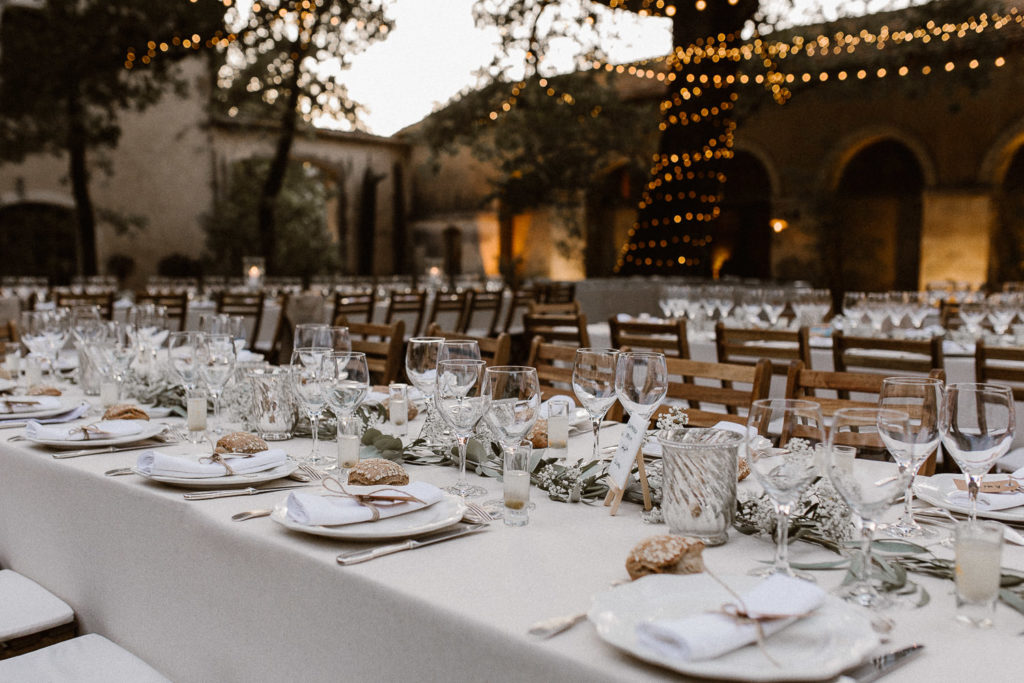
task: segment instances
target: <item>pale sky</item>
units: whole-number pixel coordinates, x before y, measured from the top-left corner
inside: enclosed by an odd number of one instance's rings
[[[496,32],[476,29],[471,11],[474,0],[393,0],[391,13],[395,20],[395,28],[389,36],[353,59],[353,64],[345,78],[352,99],[364,105],[368,111],[363,121],[371,132],[380,135],[388,135],[422,119],[465,87],[477,83],[473,73],[490,62],[495,52]],[[609,51],[618,63],[667,54],[671,47],[670,27],[667,20],[648,18],[638,21],[628,40]],[[557,55],[549,55],[548,60],[557,59]]]

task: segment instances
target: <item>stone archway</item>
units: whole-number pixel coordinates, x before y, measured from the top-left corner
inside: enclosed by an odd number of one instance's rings
[[[894,289],[916,290],[919,284],[923,206],[923,192],[926,182],[924,170],[918,158],[907,145],[894,139],[880,139],[860,148],[841,168],[831,208],[832,238],[841,242],[837,250],[845,290],[884,290]]]
[[[0,253],[3,257],[0,261],[0,276],[47,276],[53,284],[69,284],[77,271],[76,262],[76,246],[77,224],[73,209],[64,205],[33,201],[24,201],[0,206]]]

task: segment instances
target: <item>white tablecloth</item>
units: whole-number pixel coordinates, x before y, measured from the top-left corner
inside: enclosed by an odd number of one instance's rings
[[[0,436],[0,563],[31,577],[73,605],[83,631],[103,633],[176,681],[332,681],[343,680],[630,681],[679,680],[674,674],[643,664],[603,643],[588,623],[546,642],[528,638],[526,628],[538,619],[586,609],[590,596],[625,576],[624,561],[634,543],[667,528],[642,524],[638,506],[625,502],[615,518],[604,507],[555,503],[533,490],[537,506],[527,527],[514,529],[497,522],[483,534],[342,568],[334,560],[338,552],[356,545],[289,532],[267,518],[234,523],[231,513],[274,505],[286,493],[190,502],[177,490],[134,477],[104,477],[104,470],[134,463],[137,453],[119,453],[54,461],[45,450],[6,441]],[[1024,617],[1000,605],[995,629],[977,632],[954,623],[952,583],[920,577],[933,599],[927,608],[897,613],[891,646],[923,642],[927,654],[890,676],[889,681],[958,680],[977,676],[982,661],[984,681],[1015,680],[1020,674],[1016,659]],[[742,572],[772,555],[772,543],[733,532],[727,545],[705,551],[705,561],[718,573]],[[412,477],[444,485],[455,480],[454,468],[410,467]],[[794,561],[833,558],[828,552],[797,542],[790,551]],[[1007,546],[1003,564],[1024,568],[1024,551]],[[838,584],[842,573],[820,572],[817,579],[828,589]],[[293,455],[305,454],[310,442],[300,439],[283,444]],[[571,448],[585,452],[592,445],[587,435],[572,438]],[[495,497],[500,491],[498,481],[477,478]],[[605,444],[613,442],[616,427],[604,433]]]

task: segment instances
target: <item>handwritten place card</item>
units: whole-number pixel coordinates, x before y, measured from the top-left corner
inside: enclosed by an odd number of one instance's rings
[[[625,488],[637,453],[645,437],[649,417],[634,413],[622,431],[616,453],[608,469],[608,474],[612,484],[620,490]]]
[[[987,480],[982,482],[979,492],[982,493],[999,494],[1004,493],[1015,493],[1021,490],[1019,482],[1013,479],[1002,479],[993,481]],[[954,484],[957,489],[961,491],[968,491],[967,481],[961,479],[954,479]]]

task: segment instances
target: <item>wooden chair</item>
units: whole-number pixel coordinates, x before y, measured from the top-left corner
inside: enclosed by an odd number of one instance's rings
[[[5,322],[0,322],[0,342],[10,343],[15,345],[19,343],[20,337],[18,322],[15,320],[9,320]]]
[[[810,367],[811,355],[809,341],[809,328],[805,326],[795,330],[753,329],[726,327],[721,321],[715,325],[716,348],[718,361],[726,363],[753,364],[757,359],[766,358],[771,362],[773,374],[786,375],[791,360],[800,360]]]
[[[545,303],[552,303],[552,304],[573,302],[575,298],[576,283],[571,281],[565,281],[561,282],[554,282],[548,283],[540,287],[540,300]]]
[[[353,351],[365,353],[371,376],[371,382],[376,385],[387,385],[397,380],[403,364],[403,347],[405,327],[404,319],[388,323],[363,323],[351,321],[340,315],[333,324],[348,327]]]
[[[426,292],[422,290],[410,290],[406,291],[391,291],[385,317],[385,323],[391,323],[395,320],[396,316],[401,318],[410,336],[417,336],[423,325],[426,301]]]
[[[343,315],[350,320],[357,320],[368,323],[372,322],[376,303],[376,293],[372,288],[369,292],[351,293],[335,292],[332,313],[329,320],[334,320]]]
[[[504,323],[502,331],[515,335],[523,332],[522,325],[522,316],[528,311],[531,304],[537,301],[537,291],[531,288],[521,288],[513,291],[506,311]]]
[[[543,399],[547,400],[553,396],[562,395],[576,398],[572,388],[572,371],[576,353],[576,348],[547,342],[541,337],[537,336],[532,339],[529,355],[526,365],[536,369]]]
[[[532,314],[549,315],[574,315],[581,312],[581,307],[578,301],[572,300],[563,302],[541,302],[533,301],[528,304],[528,313]]]
[[[467,329],[467,312],[468,292],[464,290],[453,292],[437,292],[434,297],[426,323],[428,327],[435,323],[452,329],[459,333],[465,333]],[[438,320],[439,314],[445,314],[446,321],[453,321],[455,325],[449,325]]]
[[[611,343],[614,348],[630,347],[634,349],[659,351],[669,357],[690,358],[686,327],[686,320],[682,318],[670,321],[636,320],[622,321],[613,316],[609,320]]]
[[[188,292],[184,290],[176,293],[152,293],[141,291],[135,294],[135,305],[151,304],[155,306],[162,307],[166,310],[168,320],[177,320],[177,331],[184,331],[186,327],[188,304]]]
[[[218,295],[216,313],[243,317],[247,319],[248,329],[252,331],[248,336],[247,348],[255,349],[263,317],[265,295],[262,290],[251,292],[233,292],[223,291]]]
[[[762,359],[751,365],[706,362],[677,358],[666,358],[669,384],[666,398],[676,401],[662,406],[652,416],[653,420],[667,412],[680,401],[684,401],[689,426],[710,427],[719,422],[726,421],[746,425],[746,414],[752,401],[768,397],[771,379],[771,367],[768,359]],[[749,389],[734,388],[734,384],[749,385]],[[718,406],[719,410],[712,410],[712,406]]]
[[[473,340],[478,343],[482,359],[486,361],[488,366],[508,365],[511,351],[511,336],[507,333],[501,333],[496,337],[489,337],[477,336],[456,332],[442,330],[437,323],[433,323],[428,326],[425,335],[429,336],[455,340]]]
[[[941,336],[936,336],[928,340],[902,340],[883,338],[846,336],[840,331],[835,331],[832,336],[833,348],[833,369],[838,372],[844,372],[853,369],[863,369],[869,372],[880,371],[886,374],[905,373],[928,375],[932,370],[945,368]],[[844,398],[849,396],[846,391],[840,391],[839,395]]]
[[[0,661],[72,638],[77,635],[77,625],[74,612],[68,604],[29,578],[10,569],[1,569],[0,574],[0,599],[9,611],[0,615]]]
[[[83,306],[94,306],[98,308],[102,317],[107,320],[113,320],[113,308],[115,293],[112,291],[100,293],[79,293],[58,290],[54,294],[54,300],[57,308],[71,308]]]
[[[466,315],[464,326],[464,332],[472,332],[476,330],[485,331],[486,337],[493,337],[498,334],[501,310],[504,302],[504,291],[497,292],[482,290],[469,290]],[[489,314],[489,319],[485,326],[478,326],[477,319],[481,317],[480,314]]]
[[[312,323],[323,323],[324,299],[322,295],[314,293],[304,293],[294,294],[284,293],[279,296],[280,313],[273,336],[273,341],[268,358],[272,363],[279,364],[289,363],[293,347],[294,330],[296,325]]]
[[[822,414],[826,421],[840,409],[849,408],[877,408],[879,395],[886,375],[880,373],[812,370],[806,367],[802,361],[796,360],[791,362],[787,372],[787,383],[785,397],[791,399],[809,399],[819,404]],[[935,473],[936,466],[936,455],[934,452],[919,470],[924,477]],[[928,376],[945,381],[945,372],[940,368],[929,371]],[[833,392],[837,395],[834,397],[827,396]]]
[[[999,382],[1007,385],[1012,389],[1014,401],[1024,401],[1024,348],[1016,347],[987,346],[982,338],[976,342],[975,361],[975,369],[976,381],[980,383]]]
[[[590,345],[586,316],[582,313],[561,315],[553,314],[538,314],[528,313],[523,316],[524,331],[527,338],[541,336],[545,342],[573,345],[574,348],[585,347]]]

